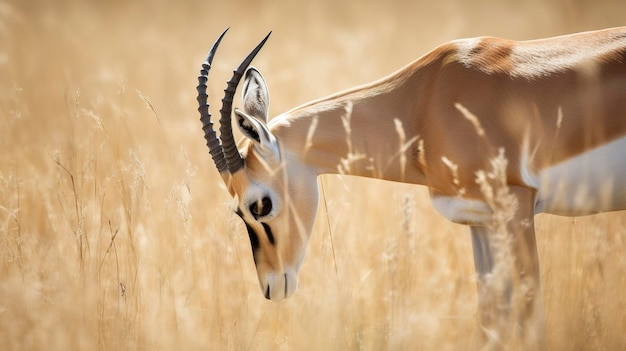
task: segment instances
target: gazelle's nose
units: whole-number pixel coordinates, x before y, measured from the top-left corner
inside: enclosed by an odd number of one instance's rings
[[[297,286],[297,276],[295,272],[288,271],[282,274],[278,274],[274,272],[265,273],[261,282],[261,288],[266,299],[277,301],[290,297],[295,293]]]

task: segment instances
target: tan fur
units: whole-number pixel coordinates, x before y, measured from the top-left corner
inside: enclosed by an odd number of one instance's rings
[[[279,116],[269,124],[284,149],[296,153],[303,148],[313,117],[319,120],[312,146],[302,161],[319,169],[321,173],[338,173],[337,165],[350,153],[365,155],[354,162],[351,174],[426,185],[450,195],[454,193],[440,157],[447,157],[460,165],[461,183],[474,185],[474,171],[487,168],[489,158],[497,148],[503,147],[509,160],[509,178],[513,184],[524,185],[516,166],[520,160],[524,136],[528,134],[530,146],[536,151],[530,167],[542,169],[626,134],[626,82],[626,28],[584,33],[535,41],[517,42],[492,38],[467,39],[445,44],[385,79],[309,103]],[[401,120],[407,138],[416,138],[413,147],[406,151],[411,163],[404,175],[399,174],[398,136],[393,124],[394,119]],[[475,116],[488,133],[483,137],[474,132],[461,113],[454,107],[459,103]],[[352,150],[348,150],[346,131],[342,123],[347,104],[352,104],[351,125]],[[426,163],[426,168],[418,163],[418,140],[423,140]],[[557,128],[558,110],[563,110],[562,128]],[[469,196],[480,197],[478,193],[471,191]],[[587,76],[589,69],[598,74]],[[563,56],[552,65],[552,59]]]

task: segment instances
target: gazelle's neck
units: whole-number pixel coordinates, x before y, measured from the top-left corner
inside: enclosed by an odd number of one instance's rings
[[[424,184],[425,180],[419,155],[419,138],[417,130],[415,114],[419,108],[419,98],[421,90],[421,80],[414,73],[420,70],[401,70],[385,79],[306,104],[279,116],[270,123],[270,128],[280,142],[284,151],[297,160],[311,167],[319,174],[327,173],[352,175],[410,183]],[[414,72],[409,77],[405,72]]]

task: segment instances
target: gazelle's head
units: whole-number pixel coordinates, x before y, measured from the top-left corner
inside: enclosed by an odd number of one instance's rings
[[[261,289],[266,298],[278,300],[291,296],[297,288],[297,275],[304,256],[317,210],[318,196],[316,174],[281,148],[280,142],[272,133],[268,127],[269,94],[264,80],[257,69],[247,67],[266,41],[269,35],[254,49],[235,71],[228,83],[222,103],[219,139],[213,127],[206,94],[208,74],[214,54],[226,30],[212,47],[200,72],[198,90],[199,110],[208,148],[217,168],[231,194],[237,201],[236,213],[244,222],[248,232]],[[246,139],[239,146],[235,143],[232,131],[231,115],[233,98],[238,84],[244,73],[243,100],[243,110],[235,109],[237,123]]]

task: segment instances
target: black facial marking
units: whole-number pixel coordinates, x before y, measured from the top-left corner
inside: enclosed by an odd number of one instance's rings
[[[251,244],[253,256],[256,265],[256,254],[255,254],[258,249],[260,245],[259,239],[258,236],[252,227],[243,219],[243,215],[242,211],[238,208],[235,212],[243,221],[246,227],[246,229],[248,233]]]
[[[273,245],[275,244],[275,240],[272,232],[271,229],[268,224],[264,223],[260,223],[262,224],[267,236],[269,241],[271,245]]]
[[[250,226],[244,221],[249,237],[251,244],[254,258],[255,256],[255,260],[256,262],[256,257],[255,253],[258,249],[260,245],[259,239],[256,233],[252,227]]]

